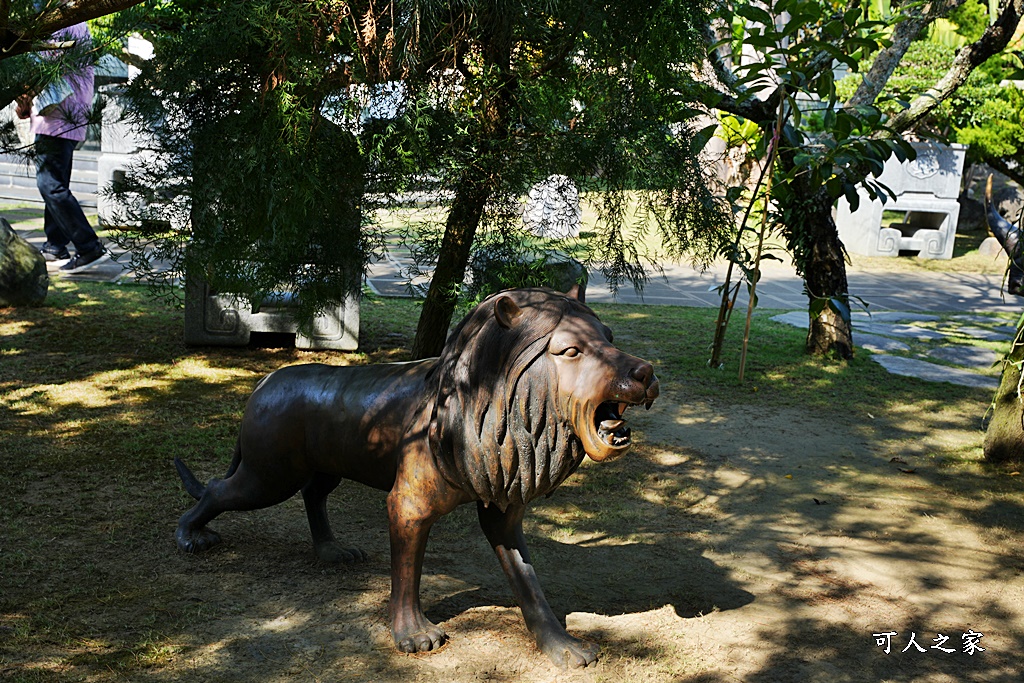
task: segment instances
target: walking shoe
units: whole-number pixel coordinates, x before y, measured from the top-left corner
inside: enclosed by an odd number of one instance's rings
[[[44,260],[52,262],[55,261],[65,261],[70,260],[71,256],[66,246],[57,246],[47,241],[40,250]]]
[[[64,265],[60,267],[59,272],[63,274],[75,274],[91,266],[96,265],[110,258],[109,252],[102,246],[91,252],[77,254]]]

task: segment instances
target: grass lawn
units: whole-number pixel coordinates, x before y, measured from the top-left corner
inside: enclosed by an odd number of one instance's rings
[[[839,662],[835,680],[1010,680],[1024,637],[1018,614],[1001,602],[988,659],[934,658],[904,669],[873,650],[870,628],[934,630],[961,617],[918,611],[910,597],[900,612],[872,592],[913,556],[934,568],[936,599],[968,610],[972,597],[951,597],[967,559],[941,574],[948,553],[979,553],[963,534],[986,534],[989,579],[1005,587],[1006,601],[1020,594],[1024,558],[1013,546],[1024,523],[1020,476],[979,464],[982,417],[991,397],[986,391],[890,375],[864,354],[843,365],[803,355],[804,332],[769,320],[774,311],[756,311],[745,383],[735,380],[742,321],[732,323],[722,371],[706,367],[715,310],[595,304],[621,349],[653,361],[665,392],[653,410],[635,416],[635,453],[605,467],[588,463],[550,500],[538,501],[527,530],[549,597],[572,631],[603,642],[604,654],[596,670],[560,675],[534,650],[467,505],[435,530],[428,553],[423,595],[430,617],[445,622],[453,643],[434,656],[407,657],[392,652],[386,630],[387,549],[382,496],[352,484],[332,496],[354,538],[374,558],[362,569],[322,567],[313,559],[299,499],[267,511],[226,515],[216,526],[227,542],[203,556],[177,554],[172,537],[176,518],[191,504],[170,464],[179,455],[202,477],[221,476],[230,458],[244,402],[260,376],[285,365],[314,361],[340,365],[407,360],[420,305],[409,299],[363,299],[360,353],[304,352],[288,348],[189,348],[182,343],[183,313],[150,300],[142,287],[56,281],[44,308],[0,310],[0,679],[13,681],[218,680],[417,680],[642,681],[813,680],[819,660]],[[843,549],[807,539],[847,538],[846,545],[917,542],[879,527],[931,509],[950,530],[894,555],[874,554],[883,570],[845,575]],[[723,643],[750,646],[749,662]],[[889,623],[871,622],[887,604]]]

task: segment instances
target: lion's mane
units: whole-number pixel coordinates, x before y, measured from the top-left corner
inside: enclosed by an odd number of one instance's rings
[[[437,394],[430,429],[430,443],[440,470],[448,482],[504,510],[511,504],[522,504],[552,491],[579,466],[586,452],[572,431],[569,418],[556,403],[557,380],[555,369],[546,352],[550,335],[566,315],[595,315],[588,307],[573,298],[544,288],[496,294],[483,302],[454,330],[427,381],[436,382]],[[515,325],[507,329],[498,324],[493,311],[496,296],[511,296],[522,312]]]

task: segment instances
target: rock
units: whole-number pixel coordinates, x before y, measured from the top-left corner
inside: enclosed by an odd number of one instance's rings
[[[1012,223],[1016,225],[1021,216],[1022,211],[1024,211],[1024,191],[1019,187],[1015,185],[1007,185],[993,194],[992,200],[998,212],[1005,218]]]
[[[916,359],[897,356],[881,355],[872,355],[871,359],[881,365],[892,374],[914,377],[927,381],[936,382],[947,382],[959,385],[987,389],[994,389],[1000,384],[998,379],[981,375],[970,371],[936,364]]]
[[[586,267],[580,262],[566,254],[556,251],[543,251],[515,255],[509,260],[493,257],[486,252],[476,255],[470,265],[471,282],[469,291],[471,295],[487,295],[507,288],[544,286],[562,292],[567,292],[575,285],[579,285],[579,293],[585,296],[588,274]]]
[[[37,306],[43,303],[48,292],[49,279],[44,258],[35,248],[17,234],[6,219],[0,216],[0,306]]]
[[[988,227],[985,215],[985,209],[983,204],[979,201],[963,196],[958,197],[959,208],[959,213],[957,226],[957,230],[961,232],[974,232],[987,231]]]
[[[526,229],[541,237],[562,238],[579,236],[582,215],[578,189],[571,179],[563,175],[553,175],[531,187],[523,212],[523,222]]]
[[[934,322],[940,320],[940,316],[931,314],[901,311],[877,311],[870,313],[863,311],[855,311],[850,315],[855,325],[861,323],[894,322],[908,323],[909,322]]]
[[[872,322],[868,323],[859,322],[854,325],[855,331],[876,334],[891,337],[907,338],[922,341],[932,341],[945,339],[945,335],[941,332],[908,324]]]
[[[772,321],[781,323],[804,329],[809,328],[809,315],[807,311],[792,311],[785,313],[776,315],[771,318]]]
[[[934,358],[966,368],[982,371],[989,371],[999,359],[999,355],[993,350],[981,347],[962,345],[952,345],[935,349],[928,352],[928,356]]]
[[[906,344],[895,339],[891,339],[883,336],[857,331],[854,335],[854,341],[855,345],[875,353],[888,353],[896,351],[909,351],[910,347]]]
[[[579,285],[581,294],[585,290],[588,279],[588,273],[586,267],[577,260],[549,254],[545,258],[543,269],[545,280],[545,285],[559,292],[567,292],[575,285]]]
[[[985,329],[974,327],[962,327],[957,330],[958,334],[981,340],[992,341],[1011,341],[1014,336],[1014,330],[1007,332],[1002,327],[1002,330],[990,329]]]
[[[988,258],[1006,257],[1006,255],[1004,250],[997,238],[990,236],[983,240],[978,249],[979,255]]]

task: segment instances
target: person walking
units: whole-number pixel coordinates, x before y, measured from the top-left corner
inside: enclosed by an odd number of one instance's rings
[[[87,24],[83,22],[53,33],[52,40],[56,43],[74,42],[72,62],[78,61],[69,72],[49,85],[35,97],[30,93],[18,98],[17,115],[21,118],[30,118],[30,132],[35,135],[35,158],[37,187],[44,201],[44,231],[47,240],[40,251],[47,261],[68,261],[59,268],[62,274],[72,274],[109,259],[109,253],[99,239],[70,188],[74,149],[85,137],[94,94],[94,67],[85,55],[91,45],[91,36]],[[68,250],[68,244],[73,244],[76,252],[73,258]],[[50,51],[43,59],[57,59],[56,55]]]

